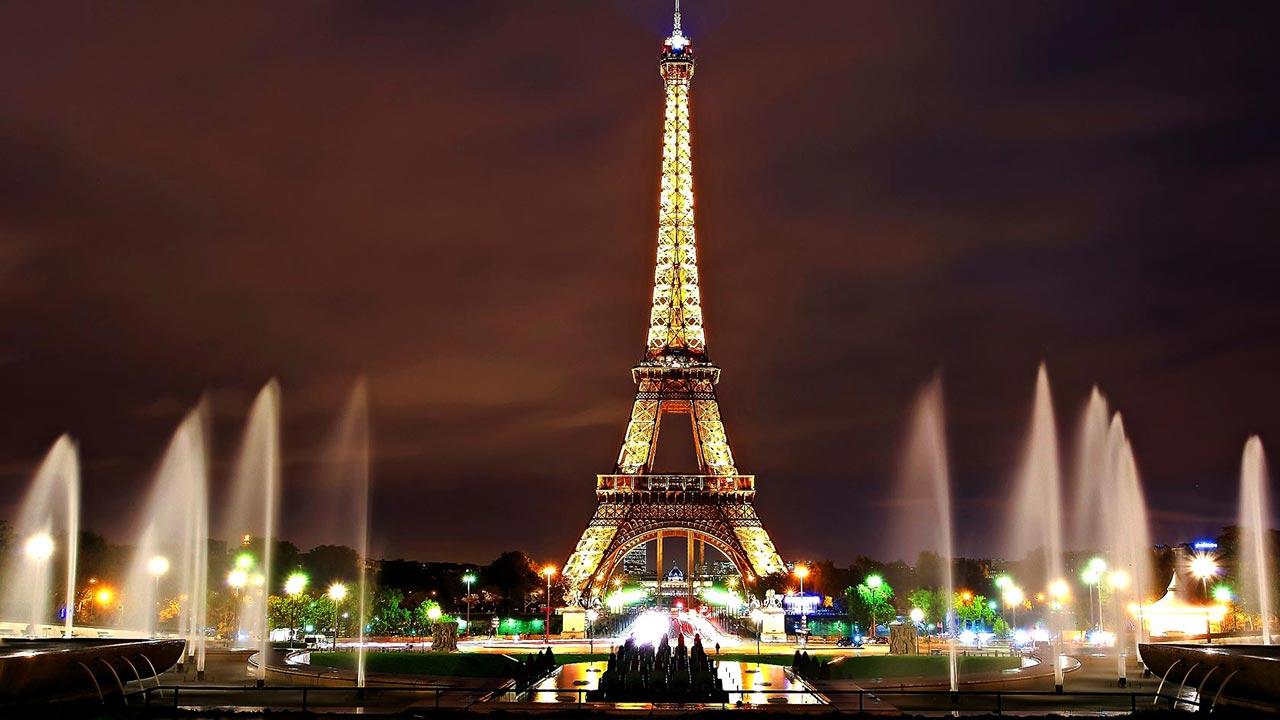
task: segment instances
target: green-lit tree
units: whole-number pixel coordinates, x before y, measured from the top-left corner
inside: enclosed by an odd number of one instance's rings
[[[910,608],[920,608],[924,614],[924,621],[928,623],[942,622],[945,611],[945,593],[926,587],[922,587],[911,591],[907,597],[907,602]]]
[[[371,635],[394,635],[403,634],[409,631],[412,618],[410,611],[403,606],[404,595],[400,590],[393,588],[379,590],[374,598],[373,613],[369,621]]]
[[[870,634],[875,637],[877,618],[887,618],[892,617],[896,610],[890,601],[893,596],[893,589],[880,575],[872,574],[856,587],[856,594],[868,614],[870,621]]]
[[[979,625],[987,627],[993,627],[998,615],[985,596],[967,591],[955,592],[953,600],[953,606],[957,619],[970,626]]]

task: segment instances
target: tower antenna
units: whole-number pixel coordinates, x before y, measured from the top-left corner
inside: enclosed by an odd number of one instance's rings
[[[679,36],[682,34],[681,29],[681,21],[680,0],[675,0],[674,9],[674,27],[673,36]]]

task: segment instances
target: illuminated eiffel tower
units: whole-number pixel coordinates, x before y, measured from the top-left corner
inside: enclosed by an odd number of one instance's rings
[[[599,595],[626,553],[653,540],[658,544],[658,573],[663,572],[662,540],[682,536],[687,542],[687,574],[695,568],[695,541],[704,552],[708,544],[728,558],[747,582],[786,569],[754,508],[754,476],[738,474],[720,413],[715,391],[721,370],[708,360],[696,258],[689,96],[695,58],[690,40],[682,34],[677,0],[672,35],[665,40],[658,65],[665,85],[665,100],[656,269],[646,351],[643,360],[631,369],[638,390],[614,473],[597,476],[597,510],[564,568],[569,598],[585,600]],[[698,474],[654,474],[653,468],[662,420],[669,415],[687,415],[690,419],[698,465]]]

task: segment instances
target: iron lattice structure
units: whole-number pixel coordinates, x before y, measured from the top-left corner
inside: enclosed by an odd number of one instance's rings
[[[681,31],[677,6],[674,31],[665,42],[658,66],[666,88],[656,266],[645,357],[631,371],[638,390],[613,474],[597,476],[597,510],[564,568],[570,598],[599,594],[626,552],[666,534],[687,535],[724,553],[746,580],[784,570],[784,566],[754,507],[755,477],[738,474],[715,394],[721,370],[708,360],[696,252],[689,96],[694,67],[693,48]],[[698,466],[698,474],[653,474],[653,466],[663,417],[682,414],[690,417]]]

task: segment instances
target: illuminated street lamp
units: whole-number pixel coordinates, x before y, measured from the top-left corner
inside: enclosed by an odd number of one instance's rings
[[[1016,616],[1018,607],[1025,601],[1024,591],[1019,587],[1009,582],[1004,588],[1002,594],[1003,601],[1007,607],[1011,608],[1012,612],[1012,625],[1016,630],[1017,624]]]
[[[918,628],[921,624],[925,615],[923,610],[918,607],[914,607],[909,612],[909,616],[911,620]],[[915,649],[917,655],[919,652],[919,641],[918,632],[915,635]]]
[[[233,589],[238,591],[244,588],[248,583],[248,575],[243,569],[234,569],[229,572],[227,578],[227,585]]]
[[[295,572],[287,577],[284,587],[285,594],[294,599],[304,591],[309,579],[307,575],[301,572]],[[290,627],[289,631],[290,639],[290,647],[292,647],[297,623],[297,613],[296,602],[291,604],[295,605]]]
[[[37,563],[38,569],[47,560],[52,556],[55,546],[54,539],[47,533],[41,532],[33,535],[28,538],[24,545],[24,554],[31,560]]]
[[[546,565],[543,569],[542,573],[546,580],[546,605],[544,631],[544,642],[549,644],[550,612],[551,614],[551,580],[557,571],[557,567],[550,565]]]
[[[1219,567],[1215,556],[1209,553],[1197,553],[1192,558],[1189,565],[1191,573],[1195,578],[1201,580],[1203,593],[1208,597],[1207,583],[1208,579],[1216,576],[1219,571]]]
[[[157,555],[150,558],[147,565],[147,569],[154,579],[153,588],[154,596],[154,600],[157,610],[157,616],[161,601],[159,587],[160,578],[168,572],[170,568],[170,563],[168,559],[161,555]]]
[[[1192,557],[1189,566],[1192,575],[1202,583],[1202,591],[1206,598],[1210,597],[1207,586],[1208,580],[1217,575],[1219,568],[1216,558],[1213,554],[1205,552],[1199,552]],[[1206,604],[1206,644],[1212,643],[1209,606]]]
[[[1220,584],[1215,587],[1212,594],[1213,599],[1217,602],[1223,604],[1230,603],[1233,599],[1233,594],[1229,586]]]
[[[757,656],[761,655],[761,644],[762,626],[764,617],[764,613],[758,608],[753,608],[750,613],[750,619],[755,623],[757,632]]]
[[[875,618],[875,604],[874,600],[879,595],[878,591],[883,585],[883,578],[877,574],[871,574],[865,580],[865,584],[873,593],[873,601],[871,604],[871,637],[876,638],[878,633]]]
[[[594,624],[598,617],[598,612],[595,608],[591,608],[586,611],[585,616],[588,622],[589,652],[594,653]]]
[[[1081,575],[1081,579],[1089,589],[1090,596],[1089,603],[1091,624],[1093,622],[1094,608],[1094,590],[1102,581],[1107,568],[1106,562],[1100,557],[1094,557],[1087,564]],[[1102,612],[1101,605],[1101,593],[1100,588],[1097,593],[1098,608],[1096,626],[1100,628]]]
[[[345,600],[348,595],[348,589],[346,585],[340,582],[334,582],[329,587],[327,591],[327,595],[334,605],[334,637],[332,647],[336,652],[336,643],[339,633],[339,605]]]
[[[800,638],[802,646],[807,644],[807,605],[804,595],[804,580],[809,574],[809,570],[807,566],[803,565],[796,565],[792,573],[799,579],[799,598],[801,610]]]
[[[466,625],[467,635],[471,636],[472,632],[471,627],[471,609],[472,599],[471,592],[472,584],[476,581],[476,577],[474,573],[469,572],[463,575],[462,579],[465,584],[467,589],[466,602],[467,607],[466,614]]]

